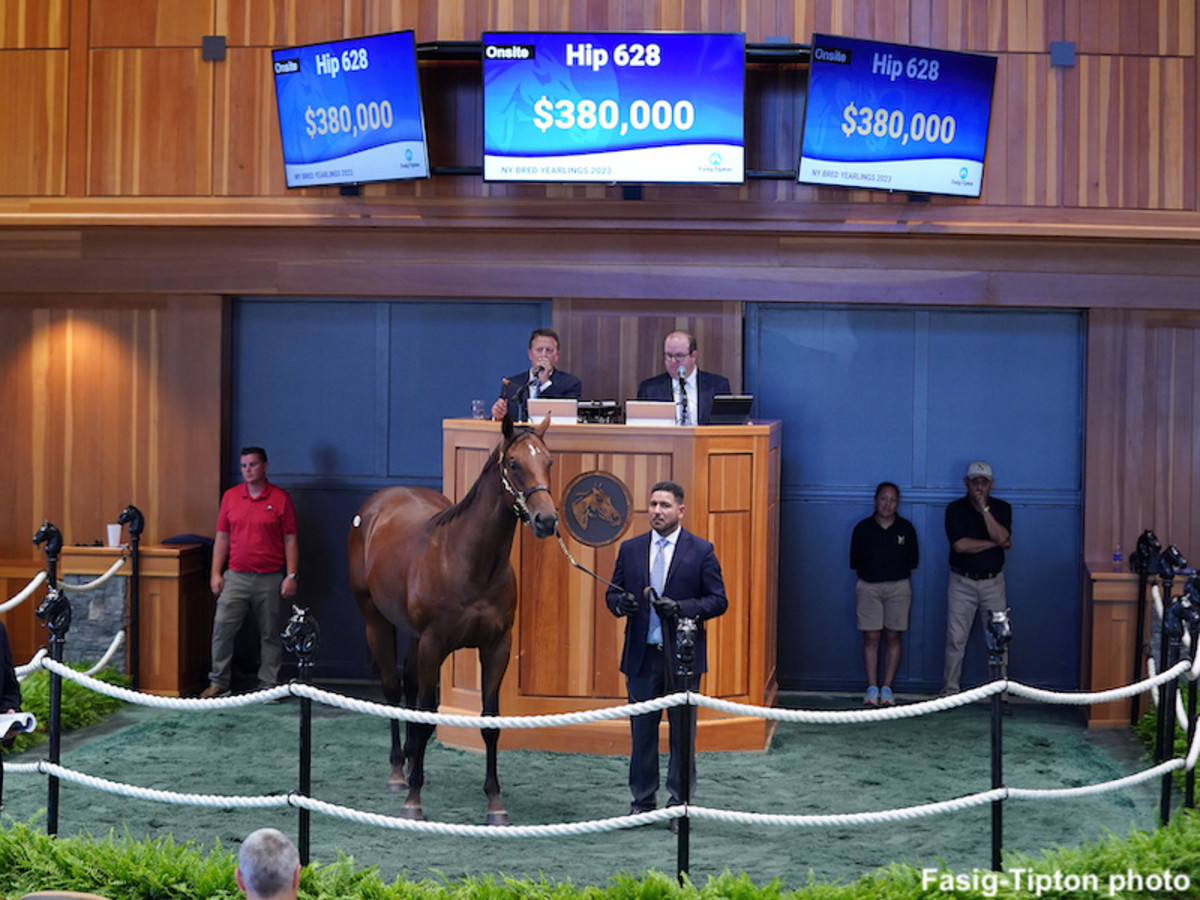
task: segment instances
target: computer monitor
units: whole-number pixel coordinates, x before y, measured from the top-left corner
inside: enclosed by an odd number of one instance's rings
[[[753,395],[745,394],[715,395],[708,425],[743,425],[748,423],[753,402]]]

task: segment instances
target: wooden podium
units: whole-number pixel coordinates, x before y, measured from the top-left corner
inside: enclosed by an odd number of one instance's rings
[[[188,696],[206,685],[210,659],[210,637],[215,604],[209,588],[205,549],[199,545],[141,546],[140,550],[139,655],[139,688],[145,692],[168,696]],[[36,618],[35,610],[45,596],[44,585],[32,596],[1,618],[6,622],[16,664],[27,663],[37,648],[48,643],[47,631]],[[62,549],[58,562],[58,576],[61,581],[69,575],[87,576],[89,580],[104,574],[121,555],[120,548],[67,546]],[[2,600],[21,589],[45,564],[44,560],[0,560],[0,586],[7,590]],[[131,574],[128,562],[115,577],[125,579]],[[125,645],[127,672],[129,644]]]
[[[664,427],[604,424],[552,424],[544,439],[554,455],[551,490],[564,517],[563,492],[576,476],[599,470],[626,484],[631,502],[627,528],[607,546],[589,547],[560,530],[571,555],[583,566],[605,578],[611,577],[620,542],[648,529],[647,505],[651,486],[659,480],[676,480],[686,491],[683,527],[715,544],[730,606],[724,615],[708,622],[708,670],[701,683],[702,694],[757,705],[770,705],[774,701],[781,426],[775,421],[741,426]],[[534,715],[570,712],[625,704],[625,682],[618,669],[625,622],[612,616],[604,602],[605,586],[572,566],[554,538],[540,540],[520,526],[511,555],[520,590],[510,663],[499,698],[501,715]],[[498,422],[453,419],[443,423],[443,492],[456,502],[468,491],[500,437]],[[501,747],[628,755],[630,742],[627,718],[581,725],[503,731]],[[775,723],[765,719],[726,715],[702,708],[698,712],[697,750],[762,750],[767,746]],[[481,708],[478,659],[474,649],[457,651],[442,667],[440,711],[477,716]],[[479,730],[439,726],[438,738],[451,745],[481,748]],[[664,715],[659,744],[666,751],[667,727]]]

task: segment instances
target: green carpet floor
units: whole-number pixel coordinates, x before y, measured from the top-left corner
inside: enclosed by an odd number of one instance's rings
[[[989,707],[980,704],[916,719],[847,726],[781,725],[769,751],[701,754],[696,804],[734,810],[792,814],[845,813],[903,807],[972,794],[990,788]],[[284,793],[297,788],[299,702],[190,714],[129,706],[107,723],[64,740],[62,765],[113,781],[179,792],[242,795]],[[760,884],[779,877],[787,887],[803,886],[810,874],[847,881],[893,860],[966,869],[991,865],[991,809],[985,807],[903,822],[850,828],[745,826],[710,821],[693,823],[690,872],[698,879],[723,870],[743,871]],[[311,833],[312,860],[329,863],[342,851],[363,866],[376,866],[385,879],[473,874],[538,875],[579,884],[604,884],[613,872],[676,871],[676,839],[663,826],[587,836],[516,840],[414,835],[313,814]],[[1128,732],[1088,732],[1075,708],[1013,703],[1013,715],[1004,719],[1004,781],[1012,787],[1047,788],[1084,785],[1113,779],[1148,766]],[[625,758],[512,750],[500,753],[500,777],[514,825],[573,822],[624,814],[628,807]],[[181,806],[131,799],[64,782],[60,790],[59,834],[129,832],[136,837],[164,835],[210,848],[216,839],[229,848],[255,827],[271,824],[296,837],[299,812],[293,809],[242,810]],[[388,747],[387,722],[314,704],[312,793],[316,798],[370,812],[394,816],[404,795],[384,792]],[[1003,847],[1031,851],[1155,825],[1159,786],[1154,782],[1126,790],[1068,800],[1010,801],[1004,805]],[[483,756],[432,743],[424,808],[433,821],[478,824],[484,819]],[[44,814],[48,794],[44,775],[9,774],[5,781],[4,815],[23,822]],[[857,708],[858,697],[788,695],[784,705],[812,708]],[[44,747],[6,761],[26,762],[45,757]]]

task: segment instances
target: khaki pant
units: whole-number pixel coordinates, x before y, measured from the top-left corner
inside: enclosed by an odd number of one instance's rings
[[[1007,607],[1005,580],[1003,572],[991,579],[973,580],[952,572],[949,575],[947,598],[947,628],[943,683],[942,693],[957,693],[961,688],[960,681],[964,654],[973,623],[977,614],[982,617],[985,629],[992,611],[1004,611]]]
[[[280,593],[282,573],[257,574],[225,570],[224,585],[217,602],[212,635],[212,670],[209,675],[210,682],[225,690],[230,688],[232,662],[236,637],[247,614],[252,613],[255,618],[260,638],[260,665],[257,676],[259,689],[274,687],[277,683],[282,660],[282,625],[283,601]]]

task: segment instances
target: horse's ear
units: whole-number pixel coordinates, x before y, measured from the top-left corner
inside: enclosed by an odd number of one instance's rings
[[[514,426],[510,415],[506,412],[502,420],[502,434],[506,443],[512,440],[514,432]]]
[[[534,431],[539,438],[543,438],[546,431],[550,424],[551,418],[550,412],[547,412],[541,423],[535,427]]]

